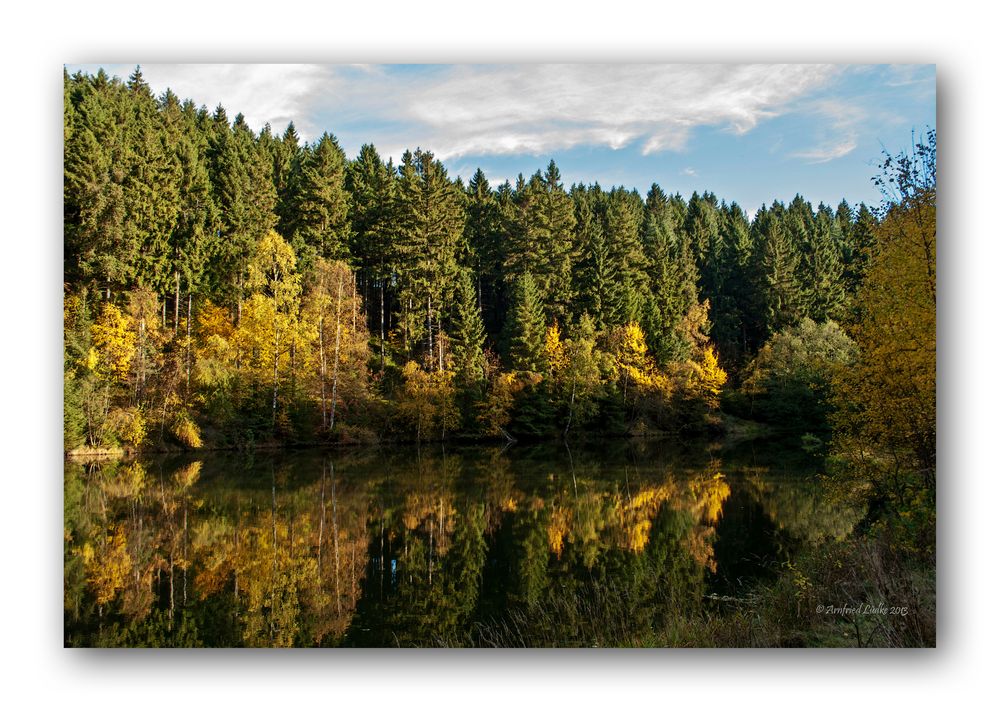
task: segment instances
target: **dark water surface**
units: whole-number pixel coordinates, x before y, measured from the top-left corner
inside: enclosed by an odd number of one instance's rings
[[[67,463],[65,471],[65,644],[72,646],[246,646],[643,645],[676,617],[692,615],[771,580],[794,552],[849,534],[859,515],[832,502],[816,476],[821,464],[793,447],[760,443],[734,450],[651,442],[609,442],[598,446],[426,447],[165,457],[113,463]]]

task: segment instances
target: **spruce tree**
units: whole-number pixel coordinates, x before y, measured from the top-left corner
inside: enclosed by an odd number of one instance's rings
[[[402,297],[420,318],[410,321],[410,327],[417,334],[422,326],[427,347],[426,356],[431,363],[436,361],[438,370],[443,370],[444,346],[440,340],[435,340],[435,333],[441,333],[441,309],[455,289],[459,267],[457,259],[464,226],[463,197],[457,186],[449,180],[444,166],[430,152],[404,153],[401,169],[400,216],[402,265],[401,284]]]
[[[538,171],[524,187],[517,190],[521,204],[520,223],[510,237],[510,243],[505,266],[508,270],[508,279],[512,280],[524,273],[531,273],[537,281],[537,286],[548,315],[554,318],[567,316],[572,299],[572,269],[575,259],[573,248],[575,220],[573,202],[563,187],[559,170],[551,160],[545,174]]]
[[[788,229],[783,205],[776,201],[769,210],[762,207],[752,225],[757,248],[756,261],[758,267],[756,283],[763,308],[763,315],[768,337],[786,327],[797,324],[804,314],[804,300],[799,280],[799,267],[801,256]]]
[[[503,248],[503,235],[504,223],[500,205],[483,171],[479,168],[473,176],[466,189],[467,201],[467,215],[465,239],[469,252],[466,266],[472,270],[475,280],[477,301],[483,313],[484,322],[493,327],[495,334],[502,322],[498,319],[500,292],[502,288]]]
[[[643,241],[647,259],[647,269],[650,297],[643,320],[652,351],[660,363],[683,360],[688,357],[686,342],[679,330],[683,318],[698,302],[698,274],[687,233],[677,231],[675,220],[679,212],[675,200],[666,198],[658,185],[654,184],[647,195],[646,208],[643,223]]]
[[[214,196],[221,218],[218,238],[215,242],[214,267],[212,285],[221,299],[229,299],[236,304],[238,314],[244,296],[246,271],[257,244],[277,223],[276,208],[277,197],[272,179],[273,162],[260,148],[240,113],[229,128],[226,113],[220,104],[214,115],[211,130],[209,157]]]
[[[379,335],[380,361],[385,362],[385,344],[390,324],[389,315],[393,297],[394,276],[398,274],[398,259],[400,255],[396,238],[398,234],[398,186],[392,162],[384,163],[373,145],[367,144],[362,147],[358,157],[348,167],[345,183],[349,196],[349,217],[351,224],[351,255],[359,270],[361,285],[365,298],[371,331]]]
[[[483,351],[485,334],[480,310],[477,304],[477,300],[471,272],[465,270],[459,279],[455,297],[455,313],[453,318],[452,339],[452,347],[455,371],[463,384],[471,384],[481,382],[484,378],[485,361]]]
[[[637,321],[644,310],[648,296],[647,277],[645,271],[646,259],[640,238],[640,230],[643,218],[643,204],[638,194],[619,187],[611,190],[607,197],[604,215],[604,232],[611,268],[613,294],[611,301],[615,308],[615,313],[606,315],[605,325],[615,326],[631,321]]]
[[[540,372],[544,365],[545,317],[540,295],[532,275],[523,272],[517,279],[514,285],[512,304],[508,317],[507,334],[509,360],[514,370]]]
[[[276,193],[276,212],[278,216],[277,228],[280,234],[292,235],[294,231],[294,223],[296,215],[296,183],[302,168],[301,164],[304,153],[294,122],[289,122],[280,141],[274,141],[270,144],[273,166],[273,181]]]
[[[348,195],[344,185],[346,165],[345,156],[335,137],[325,132],[318,141],[305,152],[294,187],[292,227],[292,242],[306,271],[317,256],[327,259],[341,259],[347,257],[350,226],[348,218]]]

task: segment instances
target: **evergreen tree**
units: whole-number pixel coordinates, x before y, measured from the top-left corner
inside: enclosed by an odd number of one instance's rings
[[[371,330],[379,335],[380,360],[384,366],[385,344],[390,323],[389,318],[394,277],[398,272],[399,249],[396,240],[398,233],[397,209],[398,205],[398,187],[392,162],[383,163],[374,146],[367,144],[362,147],[357,159],[347,168],[346,185],[350,197],[349,214],[351,225],[351,255],[359,267],[362,290],[366,297]]]
[[[180,183],[179,187],[180,205],[177,222],[169,240],[169,258],[174,284],[174,327],[176,332],[182,306],[182,283],[189,295],[200,290],[204,281],[208,259],[219,218],[213,197],[210,175],[200,144],[197,126],[190,107],[182,107],[173,93],[168,90],[161,100],[161,110],[166,133],[167,145],[174,148],[180,167]]]
[[[605,322],[607,326],[615,326],[630,321],[637,321],[643,312],[648,298],[648,290],[645,270],[646,259],[640,238],[640,230],[643,219],[643,204],[638,194],[621,188],[615,188],[608,193],[604,218],[604,231],[613,280],[612,284],[615,293],[610,302],[617,307],[613,318]]]
[[[292,227],[292,242],[306,270],[317,256],[329,259],[340,259],[347,256],[350,227],[348,216],[348,195],[344,185],[346,165],[345,156],[335,137],[325,132],[319,140],[304,153],[294,187]]]
[[[271,141],[270,148],[273,164],[273,180],[277,197],[276,210],[278,217],[277,228],[280,234],[293,234],[296,214],[296,184],[302,167],[301,164],[304,153],[299,136],[293,122],[289,123],[280,141]]]
[[[459,271],[458,252],[464,228],[461,191],[448,178],[444,166],[433,158],[433,154],[418,150],[415,154],[404,154],[401,170],[400,216],[402,260],[401,289],[409,309],[416,310],[409,317],[421,312],[427,348],[426,355],[429,362],[436,361],[438,370],[444,370],[444,341],[435,339],[435,333],[441,334],[441,308],[454,292]],[[408,323],[413,335],[419,333],[418,321],[414,319]]]
[[[803,315],[803,297],[799,282],[798,271],[801,257],[786,226],[784,207],[776,201],[769,210],[762,206],[752,225],[757,251],[756,258],[758,266],[757,285],[763,305],[763,314],[768,336],[786,327],[797,324]]]
[[[606,237],[604,215],[606,197],[599,185],[595,184],[589,188],[577,187],[572,191],[575,207],[577,226],[577,244],[582,257],[579,268],[575,269],[578,311],[593,314],[598,328],[603,329],[624,319],[625,304],[620,286],[621,280],[620,265],[613,257]]]
[[[529,274],[525,273],[520,275],[515,283],[511,310],[508,316],[507,333],[509,360],[514,370],[540,372],[544,365],[545,317],[540,295],[533,277]]]
[[[484,378],[485,361],[483,351],[483,344],[485,336],[481,315],[472,281],[471,271],[463,271],[463,275],[458,281],[458,287],[456,291],[454,325],[452,332],[452,346],[455,370],[460,381],[466,385],[481,382]]]
[[[846,247],[843,261],[845,266],[844,275],[849,293],[853,294],[857,292],[863,281],[873,257],[873,249],[876,243],[875,236],[877,225],[877,219],[863,202],[859,207],[853,224],[848,227],[845,236]]]
[[[257,244],[277,223],[275,212],[277,198],[272,179],[273,163],[259,148],[242,115],[237,115],[231,129],[228,125],[226,113],[220,104],[215,113],[212,123],[209,154],[215,201],[220,211],[221,221],[215,256],[216,267],[212,286],[217,293],[234,301],[239,313],[244,295],[245,274]]]
[[[677,234],[674,221],[677,212],[666,198],[658,185],[654,184],[648,193],[643,224],[643,242],[648,261],[647,268],[651,296],[643,319],[653,353],[661,364],[686,358],[686,346],[679,330],[683,318],[698,301],[697,270],[686,234]]]
[[[487,327],[492,326],[495,334],[502,322],[499,317],[499,301],[503,278],[503,235],[504,223],[500,205],[481,168],[474,174],[467,187],[467,216],[465,241],[469,248],[467,264],[475,277],[476,297]]]
[[[827,207],[821,204],[813,220],[811,233],[808,239],[803,260],[803,290],[808,316],[818,323],[841,319],[846,301],[846,293],[843,277],[842,251],[837,243],[834,233],[835,224],[832,213]]]
[[[562,186],[559,170],[551,160],[545,174],[537,172],[523,189],[519,187],[517,191],[521,199],[521,223],[510,237],[510,244],[505,265],[508,270],[508,281],[526,272],[533,274],[548,317],[566,317],[572,298],[572,267],[576,257],[573,252],[575,219],[573,202]]]

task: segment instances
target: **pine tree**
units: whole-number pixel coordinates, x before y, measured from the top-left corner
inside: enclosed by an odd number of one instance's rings
[[[873,249],[876,243],[875,235],[877,227],[877,219],[863,202],[859,207],[854,222],[849,226],[845,236],[847,247],[843,260],[845,267],[845,278],[849,291],[852,295],[858,291],[863,281],[873,257]]]
[[[510,237],[505,266],[508,270],[508,280],[512,280],[524,273],[531,273],[536,280],[539,293],[549,317],[565,317],[573,300],[572,287],[572,269],[575,259],[573,250],[575,221],[573,201],[563,188],[559,171],[554,161],[550,161],[546,174],[536,173],[527,185],[517,190],[521,204],[520,223]]]
[[[206,160],[201,149],[198,131],[189,107],[185,110],[169,89],[161,100],[161,108],[168,146],[173,146],[180,168],[180,206],[177,222],[169,240],[169,259],[174,285],[174,328],[176,332],[180,317],[182,299],[181,288],[183,283],[188,295],[198,291],[203,285],[213,237],[220,218],[213,199],[211,181]]]
[[[293,234],[296,214],[296,185],[301,169],[301,164],[304,153],[299,136],[293,122],[289,122],[280,141],[271,141],[270,148],[273,164],[273,181],[276,193],[276,212],[278,216],[277,228],[280,234]]]
[[[515,370],[541,372],[544,362],[545,317],[542,302],[533,277],[526,273],[519,276],[514,286],[513,303],[508,318],[507,328],[510,363]]]
[[[834,236],[834,222],[832,211],[821,204],[813,220],[812,227],[804,253],[802,283],[807,315],[818,323],[841,319],[847,298],[843,277],[842,251]]]
[[[359,268],[362,291],[366,295],[367,311],[370,321],[370,328],[379,335],[380,360],[384,366],[385,344],[390,323],[389,318],[394,277],[398,273],[400,252],[397,245],[398,225],[397,213],[398,203],[398,187],[392,162],[383,163],[373,145],[367,144],[362,147],[358,157],[348,168],[345,182],[350,198],[349,216],[351,224],[351,254]]]
[[[467,215],[465,241],[469,249],[467,264],[475,277],[476,297],[486,325],[492,325],[495,334],[500,328],[499,303],[503,277],[503,217],[500,205],[483,171],[479,168],[473,176],[466,189],[467,201]]]
[[[610,325],[621,323],[624,318],[625,306],[624,294],[621,288],[620,262],[614,258],[606,233],[605,219],[607,196],[597,183],[589,187],[575,186],[571,192],[575,204],[576,226],[576,249],[582,258],[574,272],[574,284],[576,313],[588,312],[593,315],[598,328],[604,330]]]
[[[651,296],[643,319],[653,352],[660,363],[687,359],[687,347],[679,331],[683,318],[698,301],[697,268],[685,233],[677,234],[674,221],[677,211],[665,197],[658,185],[654,184],[648,193],[643,228],[643,242],[647,258],[648,282]]]
[[[444,370],[444,344],[442,340],[435,341],[435,331],[441,332],[442,307],[455,289],[459,268],[457,258],[464,227],[461,192],[448,178],[444,166],[433,158],[433,154],[418,150],[415,154],[404,154],[401,170],[400,216],[402,261],[401,296],[418,313],[422,312],[427,348],[426,354],[429,364],[436,361],[438,370]],[[409,325],[414,334],[418,333],[418,323],[415,318]]]
[[[316,256],[328,259],[340,259],[347,256],[350,227],[348,216],[348,194],[344,186],[346,159],[335,137],[325,132],[318,141],[305,152],[294,188],[292,225],[293,229],[292,241],[307,271]]]
[[[803,307],[803,297],[798,276],[801,257],[787,228],[784,207],[776,201],[769,210],[763,207],[758,213],[752,226],[757,247],[757,262],[759,269],[757,276],[757,286],[763,306],[764,320],[768,336],[798,322],[804,314]]]
[[[277,223],[275,212],[277,197],[272,179],[273,163],[259,148],[242,115],[237,115],[231,130],[227,122],[226,111],[219,105],[212,120],[209,155],[215,201],[220,212],[221,222],[214,258],[213,288],[222,297],[232,299],[239,314],[244,294],[245,274],[257,244]]]
[[[604,230],[609,259],[612,264],[611,273],[614,277],[613,286],[615,294],[610,301],[617,307],[613,319],[605,322],[609,326],[615,326],[630,321],[637,321],[644,310],[649,295],[645,270],[646,260],[640,238],[640,230],[643,218],[643,204],[638,194],[621,188],[615,188],[608,193],[604,218]]]
[[[483,345],[485,334],[470,271],[464,271],[458,282],[455,301],[456,305],[452,333],[452,346],[455,370],[461,383],[470,384],[481,382],[484,378],[485,361],[483,351]]]

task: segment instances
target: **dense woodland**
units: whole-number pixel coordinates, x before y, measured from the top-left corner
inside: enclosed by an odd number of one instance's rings
[[[858,294],[864,282],[880,221],[865,205],[813,206],[802,197],[758,208],[752,220],[744,209],[710,194],[671,195],[654,183],[647,192],[562,182],[556,164],[493,189],[479,170],[466,182],[452,177],[428,150],[407,151],[396,166],[369,144],[350,160],[330,133],[306,145],[291,124],[280,134],[252,131],[239,113],[231,120],[222,105],[211,112],[169,92],[154,97],[138,67],[126,83],[103,73],[65,75],[65,447],[136,449],[467,437],[526,438],[561,436],[697,432],[721,429],[723,412],[826,436],[832,368],[852,361],[857,345],[841,326],[859,322]]]

